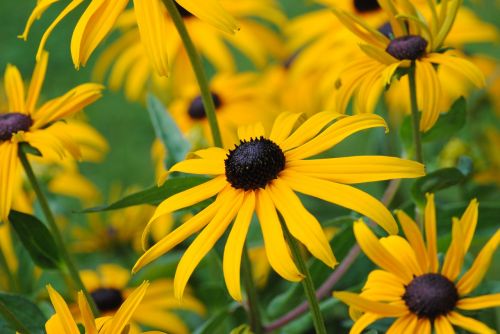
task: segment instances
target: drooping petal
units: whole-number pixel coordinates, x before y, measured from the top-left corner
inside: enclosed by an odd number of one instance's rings
[[[71,42],[71,53],[74,66],[78,69],[81,65],[85,66],[91,54],[102,41],[106,37],[113,27],[119,15],[122,13],[129,1],[130,0],[92,0],[80,18],[74,30]]]
[[[211,221],[201,232],[191,244],[185,252],[180,261],[177,267],[174,280],[174,294],[176,298],[181,299],[188,281],[194,270],[201,260],[210,250],[226,230],[228,226],[241,207],[244,195],[242,191],[232,189],[224,203],[221,204],[217,213]]]
[[[443,266],[441,270],[442,275],[446,276],[450,281],[454,282],[461,270],[463,264],[465,253],[463,249],[464,245],[464,239],[463,234],[462,227],[458,219],[453,219],[452,234],[452,240],[444,259]]]
[[[266,253],[270,264],[277,273],[284,278],[290,281],[300,281],[304,276],[300,273],[291,257],[290,251],[286,243],[276,210],[273,205],[272,201],[266,190],[258,190],[256,194],[257,198],[256,205],[256,211],[259,219],[265,246]]]
[[[57,291],[53,289],[50,284],[46,286],[48,291],[51,302],[59,319],[61,324],[64,329],[64,334],[78,334],[80,333],[78,329],[77,325],[66,303],[62,297]]]
[[[425,233],[427,246],[427,251],[429,262],[429,268],[431,272],[436,273],[438,269],[437,247],[436,232],[436,217],[434,199],[434,194],[426,194],[427,202],[425,209],[424,216]]]
[[[398,228],[396,223],[393,217],[385,206],[372,196],[362,191],[350,186],[309,177],[289,170],[286,170],[280,174],[280,178],[284,180],[295,191],[311,196],[348,208],[368,217],[385,229],[389,234],[397,234]]]
[[[420,130],[424,132],[429,130],[436,122],[439,117],[439,104],[441,100],[442,90],[440,81],[435,70],[430,62],[420,61],[416,61],[416,85],[418,102],[422,112],[420,124]]]
[[[409,268],[408,269],[404,263],[402,263],[382,245],[374,234],[361,220],[354,223],[354,234],[359,245],[368,258],[383,269],[388,271],[401,278],[406,283],[410,282],[413,277],[413,274]]]
[[[452,71],[463,74],[465,76],[475,85],[480,88],[485,86],[485,78],[483,74],[478,67],[466,59],[450,55],[448,54],[432,53],[428,56],[428,60],[433,63],[439,64],[442,66],[449,67]]]
[[[26,41],[31,28],[35,20],[39,19],[48,8],[60,0],[38,0],[37,4],[31,13],[29,17],[24,30],[22,34],[17,36],[25,41]]]
[[[418,226],[404,211],[399,210],[395,212],[397,216],[406,238],[415,252],[417,257],[417,260],[423,272],[428,272],[428,256],[422,234]]]
[[[7,222],[9,213],[11,208],[14,189],[16,183],[21,182],[20,177],[20,172],[19,168],[20,166],[18,158],[18,145],[7,141],[0,144],[0,222]]]
[[[167,39],[168,25],[166,9],[160,0],[134,0],[134,7],[141,39],[147,54],[157,73],[161,76],[168,76],[169,69],[168,64]]]
[[[289,230],[292,236],[304,244],[311,254],[322,261],[331,268],[337,263],[327,238],[319,223],[316,218],[305,209],[300,200],[286,184],[278,179],[268,186],[268,190],[275,205],[282,215]]]
[[[207,22],[212,25],[224,31],[229,33],[233,33],[239,29],[238,24],[235,20],[222,6],[218,0],[206,0],[202,1],[192,0],[175,0],[177,3],[196,16],[202,20]]]
[[[245,193],[242,205],[238,213],[225,245],[223,260],[223,268],[224,276],[227,288],[230,294],[235,300],[240,301],[242,300],[240,281],[240,268],[243,248],[255,207],[255,194],[252,190]]]
[[[494,254],[500,242],[500,230],[497,230],[493,236],[486,244],[482,249],[478,255],[470,268],[460,279],[457,284],[457,288],[460,295],[466,295],[477,287],[484,277],[489,267]]]
[[[145,281],[137,288],[136,288],[132,294],[130,294],[120,307],[113,317],[110,324],[106,329],[106,334],[117,333],[122,333],[123,329],[129,324],[130,320],[139,306],[144,296],[149,285],[149,282]]]
[[[302,145],[296,148],[286,152],[287,161],[307,158],[320,153],[334,146],[351,135],[362,130],[377,127],[383,127],[387,129],[387,126],[385,122],[380,116],[371,114],[364,114],[360,115],[354,115],[339,119],[314,138]]]
[[[353,184],[403,178],[413,178],[425,175],[425,168],[423,164],[413,161],[394,157],[382,156],[354,156],[350,157],[291,161],[287,163],[287,168],[309,176],[341,183]]]
[[[5,73],[4,78],[5,91],[8,103],[8,109],[12,112],[26,113],[25,96],[23,80],[18,68],[8,63]]]
[[[285,151],[292,149],[299,146],[308,141],[315,136],[330,123],[336,119],[343,116],[342,114],[330,112],[320,112],[313,115],[297,128],[290,136],[285,139],[280,143],[280,147]],[[275,126],[277,127],[281,125],[275,120]]]
[[[26,110],[28,114],[34,114],[35,109],[45,77],[48,61],[49,56],[47,52],[42,52],[40,58],[37,62],[34,70],[32,76],[27,95],[26,104]]]
[[[479,321],[469,317],[464,316],[457,312],[453,311],[447,315],[448,320],[454,325],[462,328],[472,333],[485,334],[493,334],[497,332],[490,328],[483,323]]]
[[[131,272],[136,272],[146,265],[153,261],[167,252],[193,234],[205,227],[214,216],[221,203],[217,201],[208,206],[203,210],[182,224],[176,229],[163,238],[148,250],[138,259]],[[148,234],[146,228],[143,233],[143,248],[147,243],[147,238]]]
[[[347,292],[334,292],[333,296],[336,298],[349,305],[364,312],[367,312],[375,314],[381,317],[398,317],[406,315],[409,311],[406,307],[373,301],[362,297],[355,293]]]
[[[436,333],[437,334],[455,334],[455,332],[452,326],[448,320],[446,316],[438,316],[434,321],[434,326]]]
[[[476,310],[488,308],[496,307],[500,306],[500,293],[495,293],[497,294],[492,294],[475,297],[467,298],[460,299],[457,304],[457,308],[464,310]]]

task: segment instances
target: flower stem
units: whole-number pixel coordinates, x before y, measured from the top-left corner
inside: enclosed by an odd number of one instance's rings
[[[302,282],[303,287],[306,295],[313,320],[313,323],[317,334],[325,334],[327,333],[324,322],[319,305],[318,299],[316,297],[315,288],[311,278],[311,276],[306,263],[300,250],[299,245],[295,238],[291,234],[288,229],[285,223],[281,221],[282,228],[284,232],[286,238],[290,247],[291,252],[300,272],[302,272],[305,276]]]
[[[251,267],[248,250],[248,249],[245,243],[243,250],[242,265],[243,284],[245,288],[247,295],[247,299],[248,314],[252,331],[255,334],[263,334],[263,327],[260,315],[258,296],[253,277]]]
[[[411,110],[413,130],[413,139],[415,151],[415,158],[418,162],[423,163],[423,156],[421,136],[420,129],[420,116],[418,108],[416,90],[415,62],[412,62],[408,75],[409,79],[409,90],[410,96]]]
[[[193,43],[187,30],[182,17],[173,0],[163,0],[163,2],[166,7],[177,30],[183,43],[190,61],[200,89],[202,101],[204,106],[205,112],[208,119],[212,134],[214,145],[218,147],[222,147],[222,140],[217,120],[214,102],[212,96],[204,69],[199,55]]]
[[[19,157],[22,165],[35,193],[36,193],[39,203],[49,225],[51,233],[58,248],[61,253],[62,259],[71,278],[76,287],[83,292],[95,316],[100,315],[93,299],[85,287],[79,275],[79,273],[66,247],[63,239],[47,200],[41,188],[30,164],[25,153],[20,148],[19,153]]]

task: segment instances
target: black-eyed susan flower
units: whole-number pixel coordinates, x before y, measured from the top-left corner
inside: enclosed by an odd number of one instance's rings
[[[27,93],[20,72],[14,65],[7,65],[4,80],[4,86],[9,109],[0,113],[0,180],[2,180],[0,187],[0,221],[6,221],[11,206],[14,187],[19,178],[20,168],[18,157],[19,144],[25,142],[38,149],[43,155],[64,157],[68,153],[77,158],[81,155],[79,148],[64,122],[57,122],[63,118],[70,116],[97,100],[101,96],[102,86],[97,84],[88,83],[80,85],[61,96],[50,100],[38,107],[37,104],[44,79],[49,55],[43,51],[35,67]]]
[[[76,68],[85,65],[93,52],[102,42],[112,29],[118,18],[125,10],[130,0],[92,0],[84,11],[74,29],[71,41],[71,54],[73,62]],[[155,69],[159,75],[166,76],[168,72],[168,65],[167,42],[170,34],[169,27],[165,18],[168,14],[161,0],[134,0],[132,16],[137,23],[142,45]],[[220,29],[229,33],[233,33],[238,29],[238,25],[232,16],[225,11],[218,0],[206,0],[202,2],[191,0],[175,0],[182,8],[184,12],[192,14]],[[66,6],[55,19],[42,36],[37,57],[40,57],[49,36],[60,21],[81,4],[84,0],[65,0]],[[25,30],[20,37],[26,40],[30,29],[35,21],[57,1],[49,0],[43,0],[38,2],[27,22]]]
[[[141,332],[140,325],[158,329],[173,334],[185,334],[189,333],[189,329],[183,321],[174,311],[179,310],[184,310],[192,312],[199,315],[204,315],[205,311],[203,304],[190,294],[186,295],[181,303],[173,295],[173,284],[172,280],[166,279],[159,279],[150,282],[148,288],[139,304],[137,309],[130,318],[129,322],[130,328],[130,334],[137,334]],[[127,300],[134,292],[135,288],[129,287],[130,275],[130,271],[117,265],[109,264],[98,266],[97,271],[85,270],[80,272],[83,281],[85,286],[88,290],[95,302],[97,307],[103,316],[114,316],[118,312],[124,300]],[[75,307],[73,311],[77,311]]]
[[[126,300],[121,300],[118,310],[113,316],[100,317],[96,319],[93,315],[87,300],[82,292],[78,292],[78,305],[81,315],[82,320],[81,324],[86,334],[112,334],[128,332],[128,328],[130,320],[137,310],[146,293],[149,283],[144,282],[130,294]],[[46,323],[45,328],[47,334],[81,334],[77,322],[73,316],[66,302],[63,298],[52,286],[48,285],[47,288],[55,313]],[[156,331],[143,332],[143,334],[162,334],[162,332]]]
[[[310,253],[330,267],[336,264],[332,250],[318,220],[303,206],[295,191],[346,207],[369,217],[393,234],[397,232],[397,225],[391,214],[378,200],[366,193],[351,186],[351,184],[396,178],[410,178],[424,175],[424,166],[416,162],[393,157],[375,156],[362,156],[322,159],[307,159],[329,149],[350,135],[365,129],[385,126],[383,119],[375,115],[344,116],[329,112],[319,112],[295,129],[301,114],[281,113],[268,136],[260,123],[239,128],[238,133],[240,141],[233,149],[211,148],[198,151],[194,153],[200,159],[189,159],[173,166],[169,172],[215,175],[212,180],[168,198],[158,206],[145,231],[146,237],[150,227],[159,217],[217,195],[216,200],[149,249],[134,265],[134,272],[156,259],[196,232],[201,232],[184,254],[178,265],[174,280],[174,290],[176,297],[181,298],[188,280],[197,265],[227,229],[231,221],[235,220],[225,246],[223,265],[224,276],[229,292],[234,299],[241,300],[240,279],[241,254],[251,220],[255,211],[260,222],[266,253],[270,264],[275,271],[287,280],[298,281],[303,277],[291,257],[283,233],[277,211],[283,216],[286,225],[294,237],[304,244]]]
[[[362,20],[351,14],[334,8],[335,13],[341,22],[364,42],[360,47],[365,55],[351,62],[343,71],[337,83],[339,87],[335,97],[338,110],[345,110],[350,99],[355,94],[355,107],[358,112],[373,112],[379,96],[385,87],[390,84],[394,74],[398,69],[403,68],[415,67],[417,97],[419,109],[422,113],[420,124],[420,131],[427,131],[433,126],[439,116],[439,104],[442,94],[442,84],[436,72],[436,66],[447,67],[469,79],[473,84],[479,87],[484,86],[484,76],[476,66],[467,60],[456,56],[453,52],[443,51],[443,44],[452,27],[462,1],[454,0],[440,6],[434,1],[427,1],[431,7],[428,19],[417,7],[409,2],[402,4],[396,4],[390,1],[378,1],[388,17],[388,29],[377,29],[370,26]]]
[[[356,319],[350,333],[360,333],[368,326],[379,319],[386,318],[397,318],[386,333],[415,333],[430,334],[433,328],[437,334],[455,333],[453,325],[474,333],[494,333],[496,332],[475,319],[462,315],[459,311],[479,310],[500,305],[500,293],[478,296],[469,296],[480,283],[485,275],[500,240],[500,229],[496,232],[479,253],[469,269],[461,274],[465,256],[471,243],[478,221],[478,202],[473,199],[460,219],[454,218],[452,228],[452,239],[442,263],[439,263],[437,249],[436,216],[433,194],[428,194],[424,220],[425,231],[421,232],[415,222],[402,211],[396,212],[406,238],[391,236],[378,239],[362,221],[356,222],[354,228],[356,238],[364,253],[381,268],[370,273],[361,293],[338,292],[333,295],[351,306],[351,313]]]

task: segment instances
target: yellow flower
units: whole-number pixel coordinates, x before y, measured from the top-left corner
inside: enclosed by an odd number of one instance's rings
[[[428,194],[424,217],[425,233],[421,232],[415,222],[402,211],[396,212],[406,238],[391,236],[378,239],[362,221],[356,222],[354,226],[354,232],[359,245],[365,254],[382,269],[371,272],[361,294],[346,292],[335,292],[334,296],[351,306],[351,313],[356,320],[350,334],[360,333],[369,325],[381,318],[398,318],[386,333],[415,333],[430,334],[433,326],[437,334],[455,333],[451,325],[460,327],[475,333],[495,333],[495,331],[478,321],[460,314],[457,310],[478,310],[500,305],[500,293],[473,297],[467,297],[479,284],[486,273],[495,251],[500,243],[500,230],[487,242],[467,271],[461,276],[464,259],[472,240],[478,220],[478,203],[473,199],[460,219],[454,218],[452,228],[452,239],[445,256],[440,271],[437,250],[436,215],[433,194]]]
[[[276,209],[280,212],[286,225],[294,237],[304,244],[310,253],[332,268],[337,263],[319,222],[302,204],[295,191],[346,207],[369,217],[391,233],[397,233],[397,224],[388,210],[375,198],[349,185],[358,183],[399,178],[410,178],[424,175],[424,166],[416,162],[386,156],[362,156],[322,159],[306,159],[329,149],[350,135],[365,129],[385,126],[383,119],[375,115],[344,116],[329,112],[319,112],[296,128],[301,114],[283,113],[277,118],[268,137],[261,123],[238,128],[240,143],[232,150],[213,147],[195,152],[199,159],[189,159],[173,166],[169,172],[215,175],[212,180],[168,198],[159,205],[144,232],[146,238],[149,228],[159,217],[217,195],[216,200],[149,249],[135,264],[133,273],[156,259],[196,232],[203,230],[185,252],[177,268],[174,280],[174,290],[176,297],[181,298],[185,286],[194,269],[225,231],[235,217],[234,223],[225,246],[223,265],[224,276],[229,292],[234,299],[241,300],[240,275],[241,254],[249,226],[255,211],[259,220],[269,263],[278,274],[291,281],[299,281],[304,276],[298,270],[290,256]]]
[[[43,156],[51,156],[55,155],[62,159],[68,152],[77,159],[81,154],[78,145],[64,122],[57,122],[62,118],[70,116],[97,100],[101,96],[102,86],[90,83],[79,85],[62,96],[48,101],[38,108],[37,103],[45,76],[49,54],[43,52],[35,67],[29,87],[26,94],[21,74],[14,65],[7,65],[4,80],[5,91],[8,102],[8,111],[0,113],[0,180],[2,180],[0,187],[0,221],[6,221],[11,205],[15,186],[20,172],[20,164],[17,156],[18,154],[19,143],[26,142],[40,151]]]
[[[137,309],[130,318],[129,322],[130,328],[130,334],[140,333],[140,329],[139,324],[158,329],[173,334],[188,334],[189,330],[182,320],[172,311],[179,310],[187,310],[200,315],[205,315],[205,308],[197,299],[190,295],[185,296],[181,304],[173,295],[173,284],[171,280],[167,279],[159,279],[154,281],[150,282],[148,289],[145,293]],[[90,293],[101,313],[105,316],[112,316],[116,314],[123,300],[128,299],[130,295],[134,293],[134,288],[128,287],[130,279],[130,271],[117,265],[109,264],[98,266],[97,271],[85,270],[80,272],[84,284]]]
[[[86,334],[107,334],[128,333],[129,322],[132,316],[136,313],[137,309],[145,295],[149,284],[148,282],[144,282],[128,296],[128,297],[120,306],[117,312],[111,317],[102,317],[95,319],[93,315],[87,300],[82,292],[78,292],[78,306],[82,316],[82,322]],[[61,295],[50,285],[46,285],[53,307],[54,305],[55,313],[46,323],[45,328],[47,334],[80,334],[77,323],[72,315],[68,306]],[[162,332],[154,331],[142,333],[145,334],[162,334]]]
[[[390,29],[375,30],[360,19],[349,13],[334,9],[335,13],[341,22],[365,42],[359,46],[365,55],[350,63],[343,71],[338,82],[339,88],[336,94],[336,102],[338,110],[345,110],[350,99],[356,93],[355,108],[356,112],[373,112],[377,101],[385,86],[390,84],[394,74],[400,68],[409,68],[413,63],[415,67],[417,97],[419,108],[422,112],[420,127],[421,131],[427,131],[434,125],[439,116],[439,105],[442,95],[442,84],[436,72],[435,66],[446,67],[466,77],[476,86],[483,87],[485,83],[483,75],[475,65],[449,51],[442,52],[444,40],[451,30],[462,1],[458,0],[451,0],[439,6],[433,1],[428,1],[431,11],[430,19],[426,20],[421,12],[409,2],[405,1],[401,5],[404,9],[398,8],[390,1],[385,0],[378,2],[389,17]]]
[[[119,17],[125,10],[130,0],[91,0],[75,27],[71,41],[71,54],[74,65],[78,69],[81,65],[85,66],[91,54],[110,32]],[[161,0],[133,0],[133,9],[141,38],[142,44],[155,69],[159,75],[166,76],[168,72],[168,64],[167,43],[170,32],[165,18],[167,11]],[[193,14],[201,19],[226,32],[233,33],[239,28],[236,21],[228,14],[217,0],[174,0],[181,10]],[[84,0],[66,0],[67,5],[46,30],[42,37],[37,55],[37,59],[41,56],[48,38],[55,27],[64,18],[81,4]],[[39,19],[46,10],[58,1],[54,0],[40,0],[28,19],[25,30],[20,37],[26,40],[30,29],[36,19]]]

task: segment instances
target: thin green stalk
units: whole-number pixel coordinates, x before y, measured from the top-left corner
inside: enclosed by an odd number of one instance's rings
[[[418,162],[423,163],[423,158],[422,143],[420,129],[420,116],[418,108],[417,99],[416,85],[415,74],[415,62],[412,62],[409,72],[409,89],[411,106],[411,110],[413,130],[413,138],[415,153],[415,158]]]
[[[7,260],[3,251],[0,251],[0,268],[3,268],[7,277],[10,291],[16,291],[18,290],[18,286],[17,281],[14,274],[10,269]]]
[[[217,120],[215,108],[208,82],[200,57],[192,41],[184,23],[184,21],[177,8],[173,0],[162,0],[166,7],[178,32],[183,43],[195,74],[199,86],[206,115],[208,119],[211,130],[214,143],[216,147],[222,147],[222,140]]]
[[[19,153],[19,158],[27,176],[36,194],[42,210],[45,216],[55,242],[62,256],[63,261],[73,282],[77,288],[77,289],[82,290],[95,316],[100,315],[93,299],[85,287],[81,279],[78,271],[66,247],[63,239],[47,200],[41,188],[30,164],[25,153],[20,148]]]
[[[291,234],[288,229],[285,223],[281,220],[282,229],[290,247],[291,252],[300,272],[302,272],[305,276],[302,283],[309,305],[313,320],[313,323],[317,334],[327,334],[326,330],[323,317],[320,310],[319,303],[317,299],[314,285],[312,281],[311,276],[298,244],[296,240]]]
[[[254,334],[260,334],[264,333],[263,326],[260,315],[258,296],[257,291],[255,287],[251,269],[251,265],[248,252],[248,249],[245,243],[243,250],[242,265],[242,272],[243,284],[245,288],[247,294],[248,304],[248,313],[250,320],[251,329]]]
[[[16,331],[22,334],[31,334],[32,332],[24,326],[24,324],[18,319],[15,316],[8,308],[4,303],[0,301],[0,313],[4,318],[6,320],[14,327]]]

